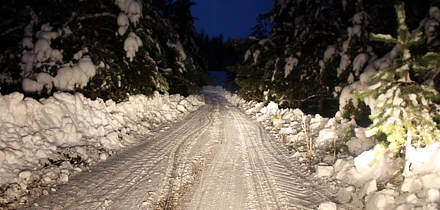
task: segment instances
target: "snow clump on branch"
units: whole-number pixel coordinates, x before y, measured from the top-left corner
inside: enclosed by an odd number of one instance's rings
[[[49,94],[54,86],[62,91],[72,91],[76,87],[82,88],[86,86],[90,78],[96,75],[96,67],[88,56],[85,56],[79,60],[78,63],[72,66],[66,65],[59,69],[55,77],[53,77],[49,74],[43,72],[36,74],[36,81],[28,78],[25,78],[22,83],[22,88],[25,93],[31,93],[35,92],[40,93],[45,86]]]
[[[124,12],[125,12],[127,16],[134,25],[136,28],[136,25],[139,21],[140,17],[142,17],[142,5],[140,1],[138,0],[115,0],[115,4]]]
[[[137,52],[140,46],[142,46],[142,41],[134,32],[130,32],[130,33],[124,43],[124,49],[126,52],[126,57],[130,59],[130,62],[132,62],[136,52]]]
[[[119,27],[118,31],[117,33],[122,36],[126,33],[127,30],[129,25],[129,21],[127,15],[124,13],[120,13],[117,19],[117,23]]]

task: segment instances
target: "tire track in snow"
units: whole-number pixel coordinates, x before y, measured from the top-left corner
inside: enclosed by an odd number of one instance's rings
[[[184,199],[185,201],[178,209],[248,209],[248,201],[246,198],[248,190],[245,185],[244,180],[244,167],[242,153],[242,143],[239,139],[241,135],[237,135],[237,126],[233,125],[234,121],[224,105],[224,100],[217,96],[204,92],[208,95],[221,105],[218,110],[214,113],[212,135],[216,139],[205,146],[212,152],[208,158],[209,162],[202,171],[202,175],[196,181],[194,186]]]
[[[254,145],[254,141],[259,141],[263,137],[262,135],[256,136],[253,130],[249,130],[249,126],[243,126],[245,125],[249,125],[249,122],[245,120],[238,110],[231,112],[234,119],[238,125],[239,129],[240,138],[243,142],[245,146],[243,152],[244,158],[250,166],[246,167],[252,179],[250,180],[252,185],[255,189],[254,192],[256,192],[256,198],[252,198],[252,200],[257,201],[258,205],[252,207],[259,207],[259,209],[280,209],[277,196],[274,191],[274,189],[271,182],[270,182],[266,167],[268,166],[265,159],[258,152]]]
[[[320,183],[313,184],[314,181],[310,178],[310,171],[304,171],[306,167],[292,164],[298,160],[289,160],[290,155],[288,154],[286,149],[281,149],[280,144],[274,141],[260,124],[253,121],[252,123],[256,125],[259,129],[260,135],[265,135],[267,140],[257,142],[257,148],[265,148],[260,151],[263,151],[265,156],[270,156],[275,160],[271,168],[271,169],[280,192],[284,195],[284,199],[287,205],[287,209],[317,209],[320,203],[327,201],[337,202],[333,198],[333,193]]]
[[[183,177],[192,174],[186,174],[181,171],[178,171],[178,167],[185,164],[189,159],[188,157],[190,149],[197,142],[196,140],[200,134],[204,132],[212,123],[212,119],[211,114],[212,106],[208,106],[208,111],[203,113],[203,115],[199,117],[199,122],[204,122],[198,127],[190,130],[182,136],[180,142],[170,154],[168,165],[169,166],[166,174],[166,178],[162,184],[164,187],[165,197],[160,198],[157,205],[163,209],[175,209],[179,202],[180,197],[186,192],[180,190],[181,185],[183,185],[182,180]]]
[[[332,197],[330,192],[326,192],[325,188],[321,188],[316,186],[308,186],[310,180],[305,173],[295,171],[301,168],[289,163],[286,158],[290,155],[281,152],[280,145],[276,145],[273,139],[258,122],[252,120],[248,120],[246,115],[238,109],[233,116],[237,119],[239,125],[253,124],[252,129],[241,129],[247,133],[242,135],[244,138],[248,137],[246,143],[250,145],[247,148],[253,151],[248,153],[251,155],[251,165],[253,169],[255,183],[264,183],[259,186],[264,192],[256,191],[260,193],[257,197],[259,201],[266,199],[266,203],[260,204],[260,209],[317,209],[320,203],[326,201],[330,201]],[[262,166],[259,171],[254,163],[260,159]],[[269,203],[273,202],[273,206],[261,206]],[[254,133],[255,130],[259,133]]]
[[[156,134],[137,146],[131,147],[101,163],[91,167],[91,172],[84,172],[76,175],[65,185],[58,187],[57,191],[34,201],[38,206],[31,209],[316,209],[321,202],[330,200],[328,193],[313,185],[308,186],[307,172],[299,171],[305,168],[290,163],[285,152],[264,129],[259,123],[255,122],[237,108],[233,106],[215,91],[207,91],[205,93],[207,104],[164,132]]]
[[[28,206],[29,208],[38,209],[96,209],[104,207],[115,209],[131,206],[134,208],[144,207],[148,204],[150,199],[156,195],[158,184],[164,176],[167,165],[167,155],[180,143],[185,139],[180,138],[189,132],[199,127],[201,122],[199,120],[209,112],[205,107],[201,107],[200,110],[195,112],[180,122],[176,123],[173,129],[159,134],[136,146],[130,148],[109,158],[108,160],[91,167],[91,172],[83,172],[73,176],[67,184],[59,187],[56,192],[51,193],[47,196],[42,197],[30,202],[30,204],[37,203],[39,206]]]

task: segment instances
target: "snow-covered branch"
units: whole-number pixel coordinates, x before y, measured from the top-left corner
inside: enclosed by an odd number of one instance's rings
[[[117,16],[115,14],[108,12],[102,12],[104,13],[94,14],[89,14],[83,15],[79,17],[78,16],[78,20],[83,20],[92,18],[105,17],[112,17],[116,18]]]
[[[7,35],[8,34],[12,32],[13,31],[18,30],[16,29],[21,29],[24,27],[20,25],[15,27],[14,27],[7,30],[0,35],[1,36]]]

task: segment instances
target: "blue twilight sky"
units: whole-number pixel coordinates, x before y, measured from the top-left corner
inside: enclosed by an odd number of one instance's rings
[[[257,24],[256,18],[260,14],[266,13],[270,11],[270,7],[274,4],[273,0],[191,0],[197,4],[191,8],[192,16],[200,20],[196,20],[194,25],[198,33],[203,29],[210,37],[217,36],[222,33],[225,41],[229,38],[245,38],[253,31],[249,30]]]

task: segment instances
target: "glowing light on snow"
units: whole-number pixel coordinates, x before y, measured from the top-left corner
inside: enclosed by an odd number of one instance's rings
[[[94,76],[95,76],[96,72],[96,67],[91,60],[91,58],[87,56],[86,56],[79,60],[78,64],[81,68],[85,75],[86,75],[90,78]]]
[[[256,64],[258,60],[260,53],[260,52],[261,51],[257,50],[252,54],[254,59],[254,64]]]
[[[244,57],[244,61],[248,60],[248,59],[250,56],[252,52],[249,50],[247,50]]]
[[[351,62],[348,55],[347,54],[343,54],[341,58],[339,67],[337,69],[338,77],[343,73]]]
[[[38,39],[36,43],[35,42],[34,52],[36,56],[36,60],[37,62],[41,62],[45,61],[50,58],[50,56],[52,52],[52,47],[51,49],[49,40],[42,38],[44,39]]]

